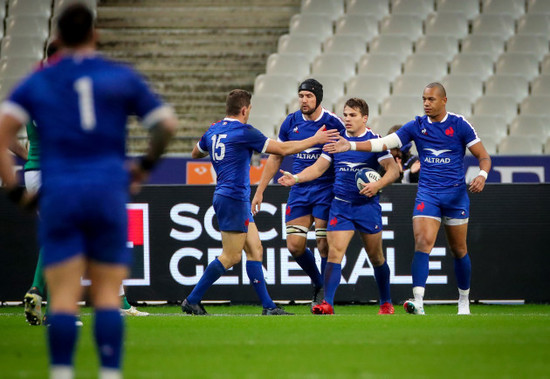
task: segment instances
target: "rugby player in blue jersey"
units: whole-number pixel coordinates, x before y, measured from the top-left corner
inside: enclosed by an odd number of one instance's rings
[[[380,305],[379,314],[394,314],[390,293],[390,269],[384,257],[382,247],[382,219],[378,193],[381,189],[395,181],[399,176],[399,169],[390,152],[370,153],[355,151],[339,154],[323,153],[315,163],[297,174],[281,171],[284,175],[279,179],[279,183],[285,186],[293,186],[299,183],[309,182],[321,176],[333,165],[335,176],[333,191],[334,195],[330,208],[327,238],[329,248],[328,259],[324,275],[324,300],[313,308],[313,314],[334,314],[334,297],[341,278],[341,263],[356,229],[359,233],[370,261],[373,266],[380,297]],[[363,99],[351,98],[345,104],[343,112],[346,131],[343,138],[355,142],[364,141],[380,137],[365,126],[368,119],[368,105]],[[379,181],[366,184],[362,190],[358,190],[355,179],[356,173],[363,168],[371,168],[377,170],[380,165],[385,169],[385,174]]]
[[[200,280],[182,304],[183,312],[196,315],[206,315],[207,313],[200,302],[207,289],[229,269],[241,261],[243,247],[247,256],[247,273],[263,306],[262,315],[282,315],[288,313],[275,305],[267,292],[262,265],[263,253],[258,231],[251,214],[250,197],[250,161],[253,151],[282,155],[293,154],[315,145],[323,144],[330,140],[334,141],[338,135],[338,131],[321,128],[313,135],[305,140],[282,142],[269,139],[256,129],[247,123],[251,108],[251,94],[243,90],[232,90],[226,99],[226,118],[212,125],[193,149],[192,158],[199,158],[209,156],[218,177],[213,199],[213,204],[221,233],[223,250],[221,255],[209,264]]]
[[[157,162],[177,127],[177,121],[171,108],[164,106],[134,70],[104,58],[95,52],[97,36],[94,27],[93,13],[86,6],[77,3],[66,7],[57,19],[57,33],[63,48],[58,61],[32,74],[19,84],[0,108],[0,174],[12,199],[20,203],[28,200],[13,173],[13,162],[7,151],[6,141],[11,141],[20,127],[31,119],[36,121],[41,147],[40,157],[42,182],[39,209],[41,217],[39,226],[45,276],[50,293],[47,334],[50,358],[50,378],[70,378],[74,377],[73,358],[77,338],[76,315],[82,294],[81,277],[86,274],[91,280],[90,295],[95,311],[94,335],[100,360],[100,378],[120,378],[124,328],[120,310],[119,287],[127,275],[131,257],[130,250],[126,247],[128,186],[135,191]],[[148,152],[139,162],[132,162],[128,173],[125,147],[127,117],[135,113],[151,131],[151,142]]]
[[[287,248],[301,268],[306,272],[311,279],[314,287],[313,292],[312,307],[320,303],[322,298],[323,275],[328,255],[328,246],[326,238],[326,234],[330,203],[333,198],[332,187],[334,180],[334,170],[327,170],[322,176],[308,183],[300,183],[291,189],[287,203],[286,212],[286,218]],[[298,94],[300,101],[300,110],[288,115],[281,126],[278,137],[280,141],[298,141],[314,135],[318,130],[324,126],[328,129],[337,129],[342,135],[345,130],[342,120],[322,107],[323,89],[321,83],[313,79],[308,79],[301,83],[298,89]],[[252,202],[252,214],[259,212],[265,189],[279,169],[281,165],[283,157],[273,155],[268,158],[263,173]],[[317,145],[306,150],[296,153],[293,158],[293,172],[299,172],[311,165],[318,159],[322,151],[322,145]],[[313,253],[307,246],[307,233],[314,222],[317,246],[321,257],[321,273],[317,267]]]
[[[445,88],[439,83],[435,82],[427,85],[424,89],[422,97],[425,115],[409,122],[394,133],[380,139],[355,143],[342,138],[336,143],[326,145],[325,151],[335,153],[351,150],[370,151],[382,151],[402,146],[411,141],[415,142],[422,165],[413,215],[413,229],[415,240],[415,251],[412,263],[413,299],[405,303],[406,312],[424,315],[423,299],[429,271],[429,255],[434,245],[442,222],[454,261],[455,272],[459,294],[458,314],[470,315],[469,300],[471,269],[471,264],[466,242],[469,212],[468,188],[473,194],[483,191],[491,164],[491,159],[471,124],[462,116],[445,111],[447,99]],[[464,165],[463,161],[466,147],[478,159],[480,172],[467,186],[465,180]]]

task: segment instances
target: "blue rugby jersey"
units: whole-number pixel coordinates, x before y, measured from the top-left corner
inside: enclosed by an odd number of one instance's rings
[[[217,175],[217,181],[215,193],[242,201],[250,201],[250,161],[253,151],[264,153],[270,140],[252,126],[230,118],[226,118],[211,126],[196,145],[202,153],[208,153]]]
[[[465,185],[464,158],[466,148],[472,146],[480,141],[472,125],[462,116],[448,112],[444,119],[440,122],[431,122],[427,116],[418,117],[407,123],[396,132],[403,145],[414,139],[419,155],[421,166],[419,181],[419,189],[425,189],[435,191],[454,188]]]
[[[128,184],[128,174],[124,167],[126,156],[125,150],[127,115],[135,114],[141,118],[144,126],[149,127],[164,119],[171,111],[168,107],[164,107],[158,97],[153,94],[141,76],[132,69],[96,54],[61,57],[59,61],[32,74],[18,85],[9,97],[2,105],[2,110],[18,119],[22,123],[26,123],[30,118],[36,121],[41,148],[42,191],[45,192],[54,187],[76,184],[91,183],[108,183],[116,188],[122,188]]]
[[[390,152],[386,151],[376,153],[359,151],[348,151],[343,153],[333,154],[323,153],[321,157],[334,163],[334,167],[335,179],[333,188],[334,196],[341,200],[353,203],[365,203],[373,201],[378,202],[379,195],[371,198],[360,194],[355,181],[355,176],[358,171],[364,168],[371,168],[378,171],[380,166],[379,162],[385,159],[394,159]],[[350,141],[359,142],[381,137],[377,134],[373,133],[371,129],[367,128],[363,135],[351,137],[345,132],[344,137]]]
[[[280,128],[278,139],[281,141],[287,141],[302,140],[311,137],[325,124],[327,130],[332,129],[338,129],[342,135],[345,131],[345,125],[341,119],[333,113],[323,109],[321,116],[316,120],[306,120],[300,110],[288,115],[282,124]],[[293,167],[292,172],[297,173],[310,166],[321,156],[323,145],[319,144],[305,150],[294,155]],[[324,188],[328,185],[332,185],[334,178],[334,170],[327,170],[323,175],[314,181],[303,183],[299,183],[292,187],[291,191],[295,191],[301,188],[308,188],[308,190],[314,190],[312,187]]]

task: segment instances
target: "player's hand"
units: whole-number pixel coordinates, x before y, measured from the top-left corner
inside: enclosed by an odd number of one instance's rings
[[[142,184],[147,180],[149,176],[149,172],[145,170],[136,162],[132,161],[129,168],[130,176],[130,185],[129,190],[132,195],[136,195],[140,192]]]
[[[484,188],[486,180],[483,176],[477,175],[471,182],[469,188],[470,192],[474,193],[478,193],[482,191]]]
[[[360,194],[361,194],[370,198],[371,197],[376,196],[381,189],[381,185],[377,182],[373,182],[371,183],[362,183],[363,187],[364,188],[360,190]]]
[[[327,130],[325,125],[324,125],[315,133],[314,137],[317,145],[318,144],[325,144],[331,142],[335,142],[340,135],[338,130],[336,129],[331,129]]]
[[[263,193],[256,191],[256,192],[251,203],[251,211],[254,216],[259,212],[261,208],[261,204],[263,200]]]
[[[350,150],[351,146],[348,140],[341,136],[338,136],[338,140],[335,142],[331,142],[326,144],[323,148],[324,151],[330,153],[341,153]]]
[[[398,167],[400,173],[402,173],[403,172],[403,168],[402,159],[399,157],[395,157],[395,161]]]
[[[419,172],[421,165],[419,160],[417,161],[416,161],[412,164],[410,169],[412,174]]]
[[[278,183],[286,187],[289,187],[294,185],[297,183],[295,178],[293,174],[287,171],[281,170],[279,170],[281,174],[284,174],[278,179]]]

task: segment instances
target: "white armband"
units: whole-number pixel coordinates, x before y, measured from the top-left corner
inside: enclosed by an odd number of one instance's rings
[[[482,176],[485,179],[487,179],[488,175],[489,174],[485,171],[483,170],[480,170],[479,174],[478,172],[478,176]]]
[[[356,142],[350,141],[349,140],[350,145],[350,149],[351,151],[355,151],[357,147],[356,144]]]
[[[402,143],[397,134],[393,133],[389,135],[382,138],[374,139],[370,139],[371,147],[371,152],[381,152],[385,150],[383,145],[386,145],[386,149],[390,149],[394,148],[401,147]]]

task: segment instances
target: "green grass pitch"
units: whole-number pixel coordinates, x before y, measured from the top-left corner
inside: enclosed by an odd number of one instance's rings
[[[205,306],[211,317],[184,316],[178,306],[147,307],[142,309],[152,312],[150,317],[126,317],[126,346],[124,358],[124,377],[130,378],[388,378],[550,378],[550,305],[472,305],[472,316],[456,316],[456,305],[427,305],[425,317],[405,314],[401,306],[396,306],[396,315],[377,316],[378,307],[370,305],[336,306],[334,316],[312,316],[307,305],[285,306],[289,312],[296,312],[295,316],[259,316],[261,308],[257,306]],[[22,307],[0,307],[0,378],[47,378],[45,327],[30,327],[24,320]],[[92,321],[89,308],[84,308],[76,360],[76,378],[96,378],[98,365],[92,338]]]

